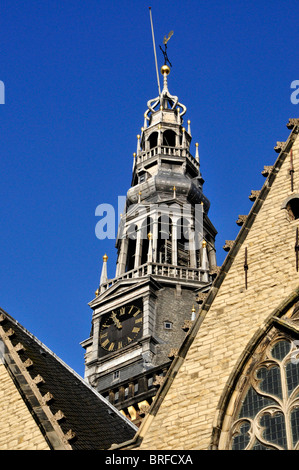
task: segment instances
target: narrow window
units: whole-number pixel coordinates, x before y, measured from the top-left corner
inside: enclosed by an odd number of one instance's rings
[[[116,371],[114,371],[113,376],[113,380],[116,380],[120,378],[120,371],[118,370]]]
[[[289,214],[291,219],[294,220],[298,219],[299,217],[299,198],[293,198],[287,203],[286,208],[286,209]]]

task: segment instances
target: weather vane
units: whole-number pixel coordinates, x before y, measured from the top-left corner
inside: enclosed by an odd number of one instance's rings
[[[168,58],[167,51],[167,43],[172,36],[173,35],[173,31],[170,31],[168,35],[168,37],[164,36],[163,45],[164,43],[164,49],[160,46],[159,46],[163,54],[164,58],[164,65],[167,65],[167,61],[170,67],[173,67]]]

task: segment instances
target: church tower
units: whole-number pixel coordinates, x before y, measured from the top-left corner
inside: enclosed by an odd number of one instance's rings
[[[174,357],[195,317],[195,306],[208,292],[217,269],[215,246],[216,231],[208,216],[210,203],[203,193],[204,181],[201,174],[198,147],[195,143],[195,157],[191,152],[191,133],[190,120],[185,128],[183,118],[187,110],[168,90],[168,80],[170,68],[164,64],[160,70],[163,77],[163,88],[158,97],[148,101],[141,134],[137,136],[137,150],[134,154],[131,186],[127,193],[126,202],[119,226],[116,247],[118,252],[115,278],[107,279],[107,255],[103,257],[101,280],[94,299],[89,304],[93,312],[91,336],[81,344],[85,349],[85,379],[137,425],[151,403]]]

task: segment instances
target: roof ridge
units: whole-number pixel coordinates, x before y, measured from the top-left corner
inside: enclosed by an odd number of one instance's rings
[[[88,389],[117,415],[131,427],[136,431],[137,427],[104,397],[84,379],[84,378],[68,365],[58,356],[34,335],[16,320],[9,314],[0,307],[0,314],[2,314],[6,317],[17,327],[44,350],[56,360],[71,374],[81,383]]]

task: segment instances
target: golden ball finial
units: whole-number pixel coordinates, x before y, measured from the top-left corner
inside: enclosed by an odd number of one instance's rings
[[[198,147],[200,145],[197,143],[195,143],[195,146]]]
[[[152,234],[150,231],[148,234],[148,239],[151,240],[152,238]]]
[[[109,257],[105,254],[103,257],[103,261],[106,262],[107,262],[108,258]]]
[[[95,295],[98,296],[99,295],[99,291],[98,288],[95,292]]]
[[[140,139],[140,135],[138,133],[137,138],[138,139]]]
[[[194,312],[196,311],[194,304],[191,311]]]
[[[202,247],[205,248],[206,248],[207,244],[205,240],[203,240]]]
[[[167,76],[170,72],[170,70],[169,66],[165,65],[164,64],[161,68],[161,73],[162,75],[166,74]]]

